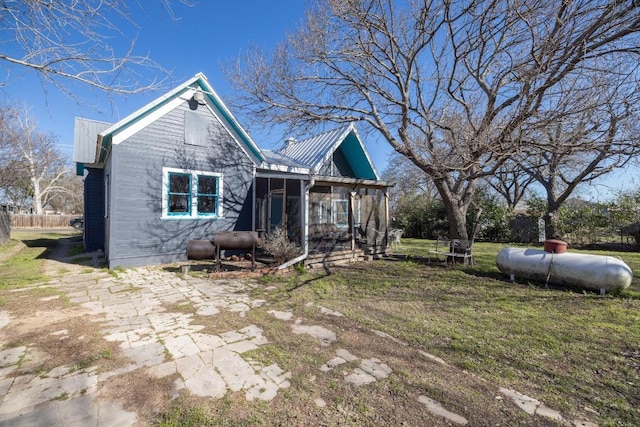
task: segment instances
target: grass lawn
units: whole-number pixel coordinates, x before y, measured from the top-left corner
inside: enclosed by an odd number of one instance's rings
[[[46,253],[57,245],[58,234],[50,233],[45,234],[34,232],[12,232],[12,238],[6,245],[0,246],[0,259],[3,259],[0,271],[0,289],[5,289],[11,287],[18,287],[46,279],[42,267]],[[7,254],[6,258],[3,254]]]
[[[298,306],[309,300],[342,313],[360,325],[385,332],[503,387],[511,388],[538,399],[569,416],[579,418],[588,415],[600,425],[637,425],[640,415],[640,277],[636,274],[629,290],[613,295],[600,296],[594,293],[564,288],[547,288],[535,283],[508,283],[495,265],[495,257],[504,244],[478,243],[474,244],[475,266],[467,267],[429,263],[414,257],[427,255],[433,241],[404,239],[401,247],[394,252],[415,256],[333,268],[328,272],[299,274],[275,280],[278,289],[272,296],[288,306]],[[607,253],[590,251],[594,253],[619,256],[636,272],[640,271],[640,253]]]
[[[495,257],[504,244],[475,243],[474,248],[475,265],[470,267],[428,263],[424,258],[434,242],[403,238],[402,246],[394,251],[407,256],[311,271],[296,269],[288,275],[262,277],[262,285],[254,289],[254,298],[265,298],[267,305],[250,310],[245,320],[232,313],[221,313],[205,322],[211,333],[232,330],[251,322],[269,333],[269,343],[253,350],[251,356],[265,365],[275,363],[293,374],[292,385],[270,403],[247,402],[244,396],[227,395],[223,400],[190,402],[178,399],[172,409],[165,412],[159,425],[220,425],[231,420],[238,425],[357,425],[390,424],[399,419],[410,420],[407,425],[420,425],[422,413],[414,411],[416,394],[429,395],[447,408],[476,416],[469,424],[485,425],[555,425],[551,420],[530,417],[518,409],[505,409],[495,401],[500,386],[529,395],[562,412],[566,419],[590,420],[601,426],[636,426],[640,415],[640,253],[591,252],[619,256],[636,272],[631,288],[622,292],[603,296],[579,290],[553,287],[546,289],[538,283],[508,283],[495,266]],[[318,305],[345,315],[330,321],[329,328],[340,333],[340,344],[361,357],[379,357],[393,366],[394,375],[369,387],[345,388],[339,370],[328,376],[319,375],[317,368],[335,355],[335,348],[321,347],[308,337],[292,334],[289,325],[273,318],[270,310],[291,311],[309,324],[327,322],[327,316],[318,315]],[[21,232],[9,244],[0,247],[0,290],[3,298],[15,298],[5,290],[47,279],[41,263],[63,235]],[[451,366],[437,370],[414,355],[418,349],[444,359]],[[372,341],[371,330],[384,332],[407,344],[407,348],[384,340]],[[311,409],[305,404],[322,395],[336,411]],[[491,407],[492,418],[483,418],[482,409]],[[176,305],[175,310],[188,311],[194,307]],[[488,381],[463,374],[462,369]]]

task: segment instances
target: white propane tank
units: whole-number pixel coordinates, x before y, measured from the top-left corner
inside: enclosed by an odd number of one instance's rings
[[[496,259],[496,264],[502,273],[513,276],[573,287],[577,287],[601,292],[627,288],[631,284],[633,273],[629,266],[621,260],[616,257],[577,253],[555,253],[534,249],[506,247],[499,252]]]

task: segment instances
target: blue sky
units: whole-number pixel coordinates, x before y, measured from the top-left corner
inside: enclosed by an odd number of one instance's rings
[[[204,73],[213,87],[226,103],[230,100],[231,90],[221,70],[223,64],[236,58],[252,44],[270,49],[285,36],[286,32],[295,29],[304,17],[305,0],[239,0],[234,2],[202,0],[193,1],[194,6],[190,7],[174,0],[173,11],[178,20],[173,20],[157,1],[144,1],[144,10],[132,4],[132,18],[139,27],[136,35],[133,27],[128,26],[127,37],[136,38],[136,54],[143,55],[149,54],[152,59],[172,72],[172,82],[168,84],[167,90],[181,83],[199,72]],[[75,89],[83,99],[82,105],[60,93],[55,87],[43,87],[35,73],[16,69],[7,85],[0,89],[5,101],[29,108],[42,132],[50,132],[58,136],[60,149],[71,159],[72,154],[74,117],[82,117],[109,122],[115,122],[137,110],[163,93],[159,92],[113,98],[113,105],[107,96],[85,88]],[[386,166],[386,159],[391,150],[385,142],[365,141],[377,169],[381,172]],[[283,139],[278,133],[258,134],[258,129],[246,128],[261,148],[272,148],[280,144]],[[124,39],[114,41],[116,47],[127,48],[128,42]],[[238,111],[233,111],[241,123],[245,123]],[[166,76],[158,75],[159,80]]]
[[[135,54],[148,55],[162,66],[172,71],[172,81],[166,89],[181,83],[199,72],[203,72],[222,99],[228,102],[231,96],[231,90],[221,70],[221,65],[236,58],[252,44],[271,49],[284,37],[287,31],[292,31],[303,20],[306,1],[302,0],[239,0],[234,2],[203,0],[195,0],[192,8],[174,0],[173,11],[178,19],[173,21],[157,0],[144,2],[144,9],[139,8],[139,2],[132,2],[132,17],[138,27],[125,26],[128,37],[137,39]],[[113,105],[107,95],[79,87],[77,92],[84,102],[80,105],[53,87],[43,87],[35,73],[16,70],[11,71],[9,81],[0,90],[3,101],[29,108],[43,132],[50,132],[58,136],[61,150],[71,159],[72,152],[74,117],[82,117],[110,122],[115,122],[140,108],[163,93],[159,92],[113,98]],[[623,187],[638,186],[636,169],[612,174],[598,185],[584,186],[578,194],[587,199],[607,199],[612,191]],[[365,137],[365,144],[379,173],[385,169],[391,150],[385,141]],[[260,147],[271,148],[277,147],[285,136],[275,132],[264,134],[245,126]],[[124,48],[128,46],[127,40],[114,40],[114,46]],[[234,111],[241,123],[245,122],[239,112]],[[166,76],[158,75],[159,80]]]

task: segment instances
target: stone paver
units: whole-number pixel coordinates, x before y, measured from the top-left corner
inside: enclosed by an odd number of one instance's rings
[[[392,372],[391,368],[376,358],[361,360],[359,366],[353,369],[351,373],[345,375],[345,381],[359,386],[366,385],[381,379],[387,378]],[[336,356],[325,363],[319,369],[324,372],[328,372],[341,365],[359,360],[358,358],[343,348],[336,351]]]
[[[314,402],[318,407],[322,408],[326,407],[326,402],[321,398],[316,398],[314,401]]]
[[[290,311],[281,311],[271,310],[267,312],[271,314],[272,314],[276,319],[288,321],[289,320],[293,317],[293,313]]]
[[[245,319],[249,310],[266,305],[266,301],[249,297],[252,283],[239,280],[207,280],[150,268],[141,268],[119,272],[117,277],[105,273],[73,274],[47,286],[62,290],[74,305],[74,313],[89,314],[99,326],[106,340],[118,344],[128,363],[112,371],[98,372],[95,368],[79,369],[69,366],[59,366],[37,375],[14,375],[19,367],[26,372],[37,366],[43,356],[37,348],[26,345],[0,351],[0,424],[10,426],[42,425],[71,427],[82,426],[128,426],[138,423],[137,415],[124,409],[122,402],[105,400],[101,395],[111,378],[139,370],[154,378],[175,377],[173,396],[183,389],[196,396],[218,399],[232,392],[244,393],[245,399],[268,401],[276,397],[280,390],[291,386],[291,374],[276,364],[265,366],[248,356],[249,352],[269,342],[268,332],[248,322],[241,329],[204,333],[204,326],[195,324],[195,316],[215,316],[224,310]],[[337,348],[334,356],[321,366],[314,367],[326,373],[340,366],[345,382],[360,386],[383,380],[393,374],[392,367],[375,357],[362,359],[345,348]],[[270,310],[275,319],[290,322],[292,333],[310,335],[322,345],[329,348],[338,342],[337,333],[322,326],[305,324],[302,318],[294,319],[294,312]],[[567,424],[561,413],[532,398],[502,387],[499,392],[510,399],[526,413]],[[469,422],[465,417],[445,409],[441,404],[421,394],[417,399],[428,411],[454,424],[465,425]],[[411,351],[408,344],[382,331],[370,330],[375,334]],[[343,314],[309,302],[322,313],[339,321]],[[448,366],[445,360],[419,349],[418,354],[439,364]],[[0,330],[15,321],[5,312],[0,311]],[[69,330],[59,329],[50,335],[60,340],[69,339]],[[325,409],[329,403],[318,396],[310,405]],[[593,423],[576,420],[571,423],[576,426],[595,427]],[[51,320],[43,318],[42,323],[51,324]]]
[[[336,351],[336,355],[341,358],[347,361],[347,362],[351,362],[359,359],[358,358],[357,356],[353,355],[348,351],[344,349],[339,349],[337,350]]]
[[[519,407],[525,412],[531,415],[537,415],[548,418],[553,420],[568,423],[559,411],[548,407],[538,400],[513,390],[505,388],[500,388],[499,392],[508,397]],[[589,425],[593,426],[593,424],[585,421],[575,420],[572,424],[576,426],[587,426]]]
[[[426,406],[429,411],[436,415],[441,416],[450,421],[456,424],[461,425],[467,425],[468,423],[467,419],[442,407],[439,403],[428,397],[423,395],[418,396],[418,401]]]
[[[123,409],[122,405],[116,402],[96,401],[89,396],[81,396],[67,401],[55,401],[39,409],[21,414],[9,419],[4,419],[0,422],[2,426],[11,427],[41,426],[54,427],[80,427],[91,426],[110,427],[129,426],[135,424],[137,418],[136,414]]]
[[[244,358],[242,354],[268,342],[261,329],[254,325],[248,325],[238,330],[222,331],[219,335],[202,333],[204,326],[194,324],[194,314],[169,310],[172,305],[193,307],[198,316],[215,316],[223,309],[243,317],[251,308],[265,305],[265,300],[251,300],[247,293],[250,285],[237,280],[211,281],[145,268],[119,273],[117,278],[106,274],[97,277],[77,275],[70,280],[52,284],[67,292],[68,298],[99,322],[106,340],[118,343],[124,355],[130,359],[130,364],[113,371],[97,373],[95,369],[75,370],[68,367],[57,367],[38,376],[30,375],[11,377],[18,364],[37,355],[24,346],[0,351],[0,424],[5,425],[41,425],[41,420],[47,420],[47,425],[84,426],[133,425],[137,420],[136,414],[125,411],[120,403],[101,400],[98,392],[111,377],[143,369],[150,376],[160,378],[177,374],[175,396],[178,390],[185,389],[195,396],[219,398],[232,391],[244,391],[248,400],[272,400],[280,389],[289,387],[291,375],[276,365],[264,366],[253,360]],[[10,323],[12,318],[0,311],[0,329]],[[68,331],[62,329],[52,334],[60,339],[68,339]]]
[[[442,365],[447,366],[448,366],[447,362],[445,361],[441,358],[432,354],[426,352],[422,350],[419,350],[419,353],[425,357]]]
[[[321,345],[325,346],[329,346],[338,340],[336,334],[332,331],[319,325],[302,325],[301,320],[297,320],[295,324],[292,327],[292,332],[296,334],[307,334],[319,340]]]

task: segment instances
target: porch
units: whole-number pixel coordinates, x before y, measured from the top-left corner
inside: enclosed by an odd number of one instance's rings
[[[383,253],[388,246],[389,238],[387,229],[388,219],[388,210],[387,185],[378,181],[339,177],[314,177],[304,176],[294,177],[263,174],[257,176],[255,182],[255,229],[261,237],[265,237],[272,231],[278,228],[286,230],[289,240],[299,245],[310,258],[314,255],[351,252],[355,258],[363,258],[370,253]]]

